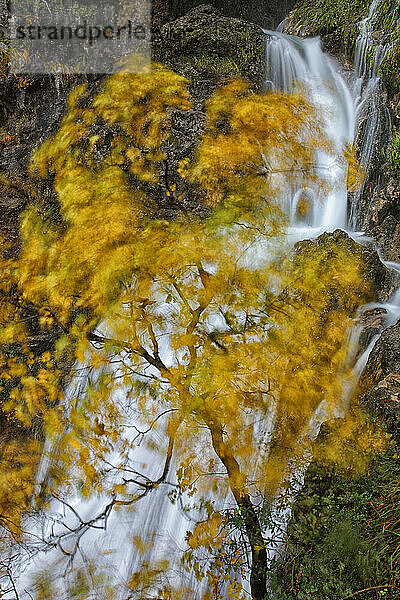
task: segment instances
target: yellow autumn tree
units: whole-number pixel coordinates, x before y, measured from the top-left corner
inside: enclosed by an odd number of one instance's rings
[[[75,356],[77,371],[84,369],[90,377],[83,393],[63,400],[50,356],[46,367],[32,376],[24,372],[9,396],[8,409],[27,422],[40,414],[47,435],[58,439],[46,493],[70,489],[72,474],[84,497],[98,492],[110,496],[110,509],[127,506],[167,484],[173,468],[176,474],[175,494],[204,499],[207,516],[188,536],[188,563],[195,566],[197,578],[208,578],[211,597],[218,598],[218,570],[224,570],[231,597],[241,598],[245,562],[235,551],[227,552],[227,516],[213,508],[210,498],[233,496],[246,538],[246,553],[251,556],[250,585],[254,600],[264,599],[267,579],[267,550],[257,498],[268,505],[282,482],[291,456],[302,456],[310,420],[323,400],[329,413],[341,395],[343,379],[347,377],[345,341],[352,313],[370,292],[361,282],[362,263],[336,244],[278,260],[279,237],[284,233],[285,217],[275,199],[281,181],[301,174],[319,183],[313,169],[314,153],[321,148],[332,150],[313,107],[299,94],[257,94],[243,80],[235,80],[217,90],[207,102],[205,130],[193,155],[168,164],[173,141],[173,112],[191,110],[187,80],[158,64],[150,72],[112,75],[96,93],[81,85],[71,94],[60,129],[35,152],[31,165],[31,175],[51,181],[55,194],[49,199],[39,200],[27,209],[21,227],[22,246],[16,277],[24,299],[43,307],[64,331],[56,345],[54,360]],[[163,579],[171,563],[144,563],[141,574],[132,573],[131,586],[140,596],[141,585],[159,592],[159,597],[190,597],[191,591],[171,590]],[[139,442],[153,453],[161,465],[157,479],[133,469]],[[126,418],[139,434],[133,440],[126,435]],[[121,460],[109,467],[110,448]],[[198,561],[195,553],[204,550],[209,559]],[[173,208],[172,216],[163,218],[165,205]]]
[[[15,249],[3,232],[0,236],[1,245],[0,260],[0,429],[0,538],[3,542],[6,532],[10,532],[16,539],[21,539],[21,519],[28,508],[34,491],[35,475],[39,463],[42,446],[42,437],[40,433],[39,412],[45,410],[44,390],[47,385],[41,386],[38,403],[33,410],[25,410],[26,406],[24,402],[16,402],[19,390],[26,386],[33,394],[45,372],[47,379],[50,357],[34,356],[29,344],[32,332],[40,317],[32,311],[31,305],[24,300],[18,286],[17,263]],[[8,186],[12,184],[8,180],[2,179],[1,183]]]

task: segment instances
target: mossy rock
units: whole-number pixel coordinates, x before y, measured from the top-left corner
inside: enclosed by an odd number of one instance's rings
[[[202,90],[201,81],[205,79],[209,81],[213,79],[215,87],[231,77],[240,76],[250,81],[259,89],[263,86],[265,67],[265,49],[266,37],[260,26],[237,19],[225,17],[210,5],[196,7],[183,17],[161,27],[159,35],[154,37],[153,50],[155,59],[165,63],[190,79],[197,95],[202,96]]]

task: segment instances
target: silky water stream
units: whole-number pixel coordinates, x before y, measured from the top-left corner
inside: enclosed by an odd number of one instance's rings
[[[383,43],[375,44],[373,68],[367,68],[367,50],[373,42],[372,33],[378,1],[374,0],[368,18],[361,22],[353,74],[345,73],[334,59],[322,51],[319,39],[303,39],[271,31],[266,32],[266,89],[290,92],[300,85],[308,100],[316,105],[335,150],[332,154],[320,152],[315,166],[329,191],[320,198],[318,188],[300,180],[294,185],[284,187],[281,202],[289,218],[288,237],[291,243],[340,228],[362,242],[362,233],[356,232],[358,195],[349,211],[346,187],[347,165],[338,158],[345,144],[352,144],[358,132],[362,165],[368,167],[379,125],[379,97],[380,82],[379,69],[387,49]],[[102,565],[103,574],[108,576],[116,590],[121,586],[121,594],[116,592],[116,598],[127,598],[123,585],[133,572],[141,568],[142,554],[136,552],[131,540],[136,536],[149,537],[156,533],[156,547],[145,556],[148,562],[164,555],[178,556],[186,546],[185,535],[192,527],[196,511],[183,510],[182,505],[170,501],[168,486],[161,486],[140,500],[134,510],[107,511],[109,499],[98,495],[85,500],[77,493],[69,495],[67,505],[54,498],[45,514],[29,517],[24,525],[30,534],[22,548],[12,549],[13,557],[12,565],[20,599],[25,600],[31,597],[33,574],[47,568],[53,582],[59,590],[57,598],[68,598],[65,586],[70,559],[65,553],[75,549],[75,564],[84,568],[93,559]],[[156,453],[139,444],[135,448],[134,460],[150,480],[157,480],[164,466]],[[178,568],[171,576],[174,581],[193,589],[193,600],[200,599],[206,585],[197,582],[193,574],[182,575]],[[386,328],[400,318],[400,291],[386,305],[375,304],[368,307],[386,309]],[[315,438],[327,415],[322,403],[308,424],[308,438]],[[266,441],[273,431],[274,407],[255,434]],[[84,376],[70,384],[67,396],[75,399],[87,383]],[[360,374],[376,340],[377,335],[353,367]],[[114,401],[123,407],[130,422],[134,422],[135,416],[125,405],[124,392],[117,392]],[[357,348],[360,328],[356,326],[350,336],[350,353]],[[294,489],[300,485],[304,470],[293,465],[293,472],[287,475],[296,479]],[[290,514],[290,501],[286,509],[276,515],[282,529]],[[228,495],[223,499],[218,499],[217,506],[234,507],[234,500]],[[48,461],[44,458],[38,477],[38,486],[47,473]],[[299,210],[299,202],[305,199],[310,207],[306,214]],[[157,446],[164,448],[166,440],[157,433]],[[125,432],[127,440],[133,440],[134,432],[129,426]],[[106,599],[99,587],[93,597]],[[90,521],[94,515],[102,515],[92,527]],[[169,349],[161,348],[167,364]],[[338,416],[345,408],[343,399],[337,411]],[[271,556],[279,545],[271,543]],[[16,600],[12,591],[6,600]],[[80,534],[78,547],[76,532],[78,526]],[[118,461],[118,457],[110,456],[110,462]],[[175,482],[171,467],[170,483]],[[274,537],[269,529],[264,535]],[[44,454],[52,454],[49,446]],[[91,577],[88,565],[87,576]]]

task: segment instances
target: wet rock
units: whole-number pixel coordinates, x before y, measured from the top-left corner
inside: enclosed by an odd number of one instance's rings
[[[397,324],[389,328],[383,332],[380,338],[372,351],[365,369],[363,377],[368,378],[375,383],[392,373],[400,373],[400,320]]]
[[[389,110],[389,100],[384,86],[380,83],[375,91],[371,96],[368,101],[364,103],[358,116],[358,125],[356,137],[354,141],[356,146],[359,150],[359,155],[364,160],[363,164],[368,164],[368,176],[363,188],[371,181],[374,185],[378,182],[385,164],[385,149],[389,142],[392,117]]]
[[[310,27],[295,18],[295,11],[291,11],[287,16],[285,20],[284,27],[284,33],[301,37],[310,37],[315,35],[313,28]]]
[[[384,417],[389,432],[400,438],[400,321],[396,324],[384,331],[378,340],[370,355],[366,366],[361,378],[359,387],[362,393],[362,399],[368,408]]]
[[[347,67],[351,67],[351,64],[347,56],[342,33],[337,28],[325,29],[317,26],[313,27],[306,25],[297,19],[295,17],[295,11],[290,12],[285,20],[284,27],[284,32],[291,35],[295,35],[303,38],[321,36],[321,41],[323,50],[331,54],[340,60],[341,63]]]
[[[380,307],[382,308],[375,308],[364,310],[357,321],[357,325],[361,326],[361,331],[359,339],[359,346],[361,350],[365,350],[375,336],[381,332],[385,325],[387,314],[386,308]]]

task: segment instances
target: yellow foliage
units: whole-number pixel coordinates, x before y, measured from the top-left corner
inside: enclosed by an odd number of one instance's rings
[[[202,546],[210,550],[213,548],[217,548],[222,543],[223,539],[221,535],[221,528],[223,521],[223,516],[219,513],[212,513],[212,515],[205,521],[198,523],[191,534],[189,535],[188,542],[189,548],[196,549]]]
[[[30,326],[35,317],[31,307],[24,299],[18,284],[18,262],[15,256],[15,250],[1,235],[2,249],[0,256],[0,415],[2,436],[0,446],[0,511],[2,526],[16,538],[21,538],[21,519],[28,510],[34,489],[36,471],[42,449],[40,419],[47,411],[49,406],[60,398],[59,380],[49,351],[35,357],[29,350]],[[48,326],[50,316],[43,314],[46,319],[44,326]]]
[[[324,134],[315,110],[301,95],[290,95],[266,93],[257,95],[246,82],[238,79],[217,90],[207,102],[207,115],[206,130],[189,177],[201,183],[207,193],[207,202],[214,206],[230,195],[250,204],[258,204],[262,197],[270,203],[278,181],[272,175],[284,172],[286,177],[295,176],[300,169],[304,169],[312,179],[310,168],[316,147],[330,148],[329,141]]]
[[[344,149],[344,156],[348,164],[347,181],[347,188],[349,192],[356,192],[361,186],[365,178],[365,168],[361,167],[358,160],[355,148],[348,145],[346,145]]]
[[[36,573],[33,579],[33,588],[35,600],[51,600],[66,597],[70,600],[89,600],[93,598],[93,589],[101,590],[101,596],[102,600],[116,600],[122,586],[115,586],[103,565],[103,557],[107,554],[104,552],[93,561],[86,558],[84,567],[73,567],[68,574],[68,578],[65,582],[68,596],[66,596],[64,590],[59,588],[52,574],[50,569]]]
[[[82,496],[104,492],[125,506],[164,483],[173,459],[178,475],[177,493],[202,496],[232,494],[245,525],[255,565],[265,554],[264,536],[251,498],[272,498],[282,481],[291,457],[303,458],[310,422],[322,401],[329,413],[343,396],[343,383],[349,375],[346,363],[346,340],[351,316],[370,291],[361,281],[361,262],[336,243],[299,252],[280,262],[265,260],[272,245],[278,255],[277,239],[286,224],[274,197],[282,177],[290,178],[298,171],[317,182],[312,166],[317,149],[332,150],[314,109],[301,95],[256,94],[248,84],[238,79],[217,90],[206,104],[207,126],[193,157],[180,160],[174,181],[164,189],[161,181],[171,134],[171,111],[191,109],[186,79],[157,64],[148,72],[112,74],[95,97],[82,85],[71,93],[60,129],[33,154],[31,174],[52,179],[57,200],[36,203],[28,208],[21,223],[22,249],[18,265],[6,265],[6,280],[11,277],[23,289],[24,299],[45,307],[40,317],[43,329],[57,319],[66,331],[57,344],[58,358],[70,354],[90,372],[85,392],[59,408],[59,374],[47,352],[36,361],[7,360],[5,374],[14,384],[6,407],[27,427],[40,414],[48,435],[61,435],[52,467],[53,485],[69,486],[72,478],[79,480]],[[228,562],[240,575],[243,565],[238,552],[224,553],[223,515],[209,509],[207,518],[196,526],[188,541],[190,550],[218,553],[211,569],[197,567],[197,577],[207,576],[212,589],[219,590],[218,575]],[[123,470],[135,454],[135,444],[124,436],[124,423],[133,413],[140,440],[165,460],[165,475],[157,481],[130,487]],[[147,540],[134,540],[143,557],[142,570],[132,574],[130,585],[136,592],[160,586],[160,598],[180,597],[163,584],[170,562],[147,562]],[[207,206],[203,220],[179,210],[171,221],[156,219],[151,194],[182,200],[197,189]],[[4,343],[19,332],[6,307],[0,315],[5,326]],[[108,479],[110,452],[122,459]],[[231,581],[232,598],[242,598],[241,584]],[[130,414],[120,397],[128,398],[135,409]],[[48,217],[53,209],[59,218]]]
[[[13,440],[3,439],[0,444],[0,524],[17,539],[22,539],[21,519],[28,512],[35,485],[35,474],[40,458],[41,444],[21,437]]]
[[[358,474],[365,471],[370,463],[372,457],[386,448],[390,437],[385,431],[384,426],[378,422],[372,422],[366,413],[358,407],[354,407],[339,421],[331,422],[327,433],[319,438],[314,445],[313,452],[314,458],[322,464],[335,465],[351,474]]]
[[[170,135],[170,110],[191,108],[185,79],[159,65],[154,65],[151,72],[119,73],[108,78],[103,89],[94,99],[90,99],[86,84],[75,89],[67,101],[67,112],[58,131],[34,153],[30,171],[41,178],[54,177],[54,187],[64,224],[57,226],[48,219],[43,219],[41,205],[28,209],[21,227],[24,244],[20,262],[19,280],[27,296],[38,304],[51,304],[58,318],[66,321],[72,310],[92,308],[96,316],[100,316],[119,293],[121,282],[131,274],[137,231],[142,228],[152,202],[145,192],[130,183],[128,171],[140,182],[158,182],[160,169],[165,157],[162,147]],[[114,134],[110,145],[101,134],[92,135],[92,127],[101,120],[111,127],[118,123],[118,132]]]
[[[267,486],[273,494],[281,480],[289,456],[295,456],[302,447],[300,441],[305,438],[311,418],[318,406],[323,401],[327,415],[332,415],[336,406],[346,399],[346,385],[350,386],[352,382],[351,365],[347,365],[347,334],[352,324],[351,319],[357,307],[371,297],[371,283],[366,280],[361,259],[356,256],[349,257],[346,248],[333,240],[328,240],[318,248],[313,243],[300,250],[283,265],[280,275],[285,281],[289,295],[282,307],[283,311],[277,314],[271,347],[274,351],[274,369],[270,376],[271,389],[276,391],[277,402],[274,444],[271,450],[267,470]],[[340,425],[336,432],[339,445],[341,434],[346,435]]]
[[[121,283],[133,273],[137,234],[143,227],[152,209],[152,202],[143,186],[160,184],[160,173],[164,173],[165,145],[171,133],[170,113],[173,109],[188,110],[190,106],[186,80],[158,64],[149,72],[119,73],[108,78],[101,92],[92,99],[85,84],[73,91],[67,103],[68,110],[58,131],[35,152],[31,166],[31,173],[43,178],[52,177],[63,222],[57,225],[43,217],[43,206],[28,208],[21,229],[24,244],[20,262],[20,282],[29,298],[39,304],[51,304],[57,317],[65,322],[72,310],[91,308],[97,317],[102,315],[119,294]],[[274,94],[255,94],[245,82],[237,80],[216,91],[207,104],[206,130],[192,163],[187,158],[180,162],[176,176],[203,187],[205,203],[213,205],[223,203],[228,210],[226,218],[231,220],[246,212],[256,223],[259,209],[270,220],[271,232],[282,224],[278,208],[272,201],[273,171],[309,170],[316,146],[328,145],[315,112],[301,96]],[[105,132],[93,134],[93,127],[102,122],[119,130],[112,130],[112,142],[107,141]],[[173,183],[165,194],[176,195],[180,203],[184,198]],[[133,186],[128,173],[137,179]]]

